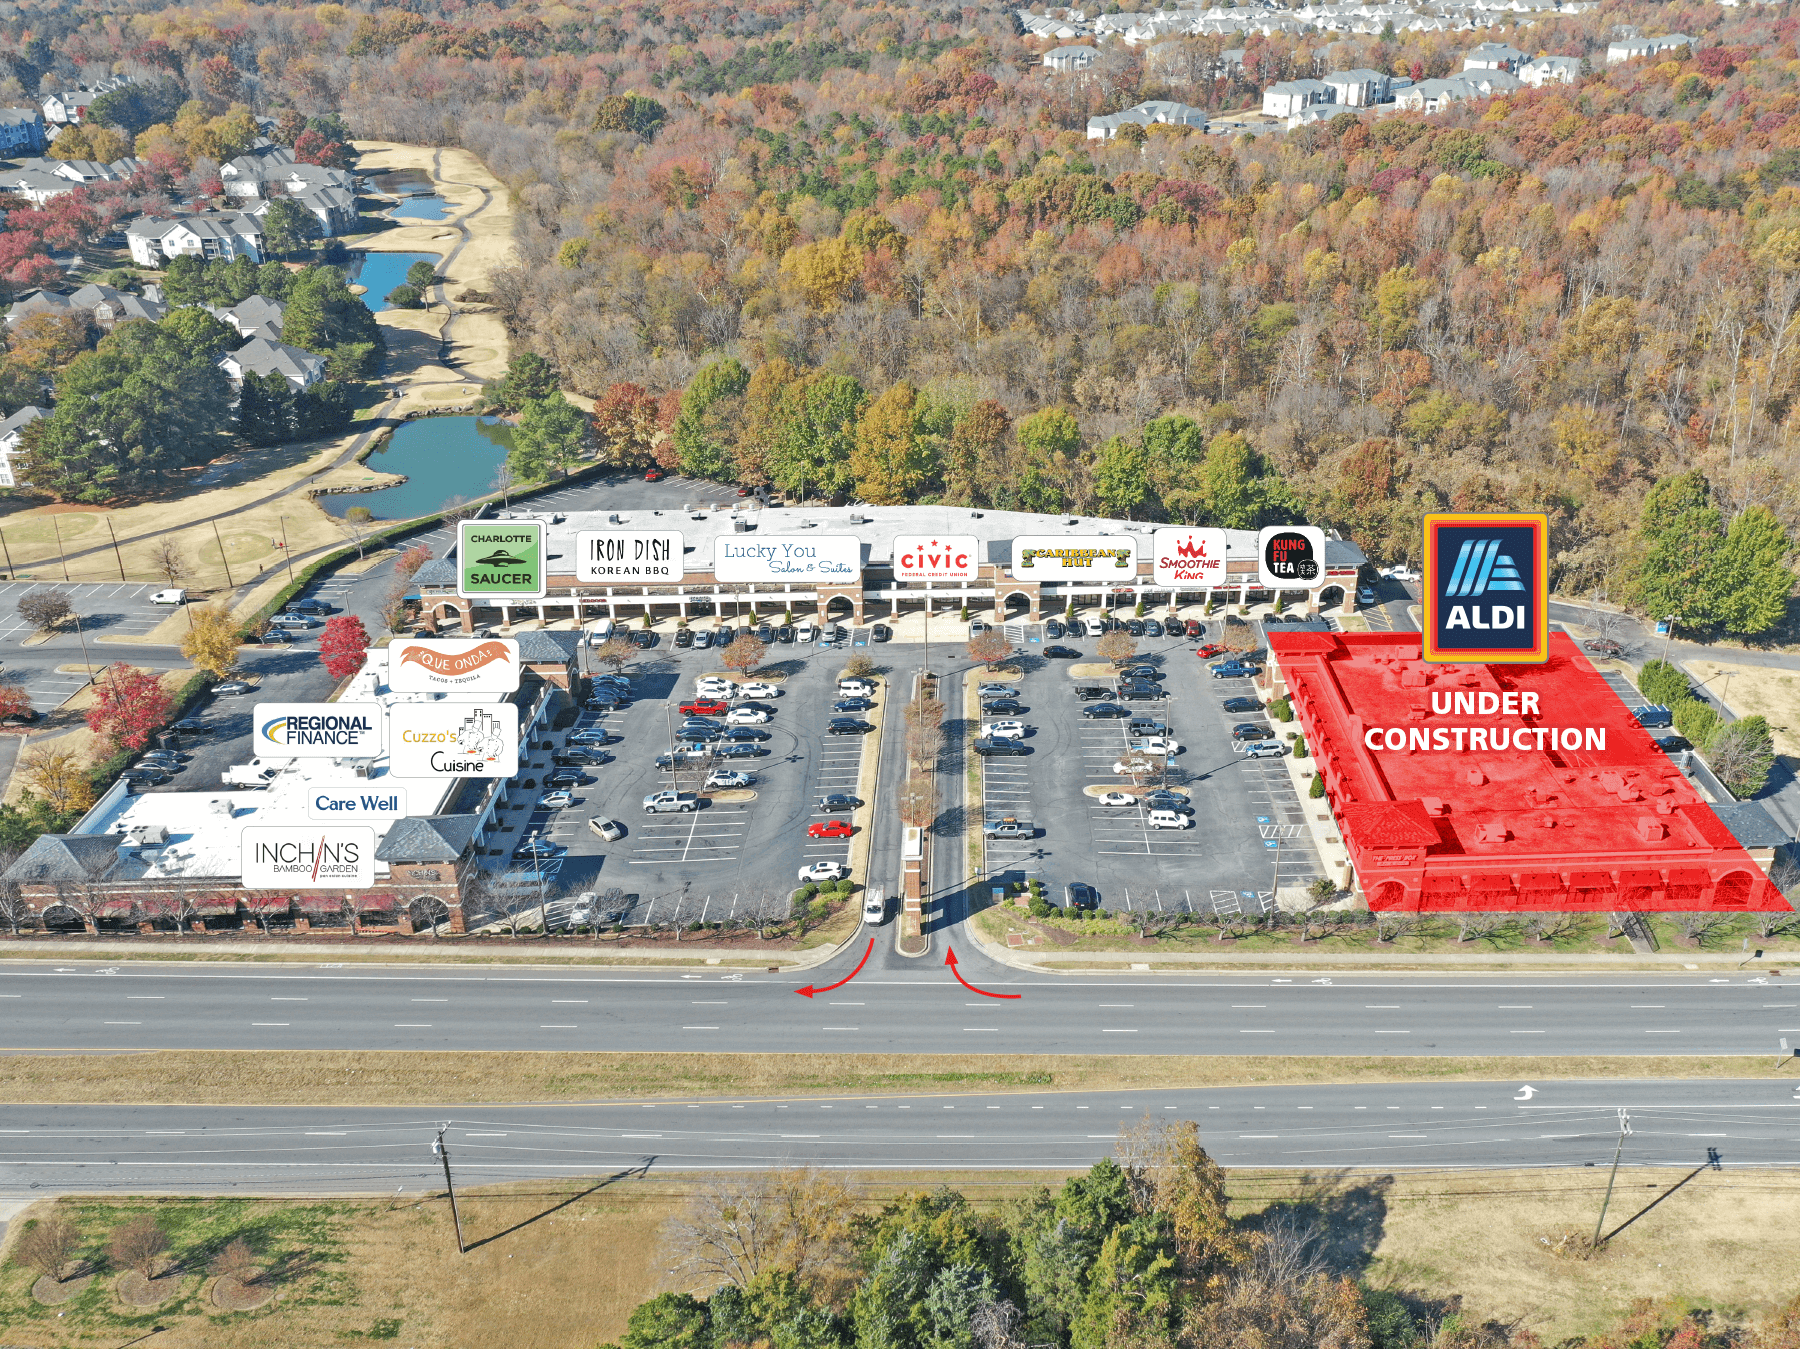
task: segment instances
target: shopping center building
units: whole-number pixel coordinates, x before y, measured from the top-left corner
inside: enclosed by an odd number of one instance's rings
[[[1790,908],[1739,838],[1642,727],[1565,633],[1551,633],[1549,661],[1541,665],[1427,664],[1416,633],[1270,633],[1269,694],[1290,699],[1354,870],[1354,882],[1374,911],[1739,911]]]
[[[1258,583],[1257,531],[1226,530],[1227,558],[1217,582],[1172,587],[1156,583],[1155,534],[1168,526],[1105,518],[933,506],[785,508],[748,505],[730,509],[596,511],[557,516],[511,511],[510,518],[543,520],[547,527],[548,585],[545,600],[492,608],[458,598],[453,559],[428,561],[415,578],[421,602],[434,622],[472,632],[476,624],[599,618],[777,616],[787,611],[857,625],[961,608],[994,622],[1033,622],[1075,608],[1170,608],[1212,600],[1221,606],[1266,603],[1275,597]],[[602,531],[676,531],[683,537],[680,581],[654,585],[583,583],[577,574],[578,536]],[[756,540],[802,544],[847,536],[856,540],[858,557],[850,574],[827,582],[723,581],[716,574],[720,548]],[[1061,581],[1019,574],[1013,563],[1015,538],[1091,540],[1098,536],[1131,553],[1113,577]],[[977,552],[972,579],[950,581],[897,580],[893,542],[899,536],[974,538]],[[1317,590],[1284,592],[1290,606],[1352,612],[1362,552],[1351,542],[1327,537],[1324,583]]]

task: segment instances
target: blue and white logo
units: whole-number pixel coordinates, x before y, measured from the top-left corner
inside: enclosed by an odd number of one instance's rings
[[[1491,591],[1522,591],[1526,589],[1517,565],[1511,555],[1499,552],[1503,541],[1498,538],[1476,538],[1463,541],[1444,593],[1446,597],[1476,597]]]

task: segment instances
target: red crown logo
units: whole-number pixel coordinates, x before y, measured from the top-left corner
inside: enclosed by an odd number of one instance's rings
[[[1204,541],[1197,543],[1186,540],[1177,542],[1176,551],[1178,556],[1193,558],[1204,558],[1206,554]]]

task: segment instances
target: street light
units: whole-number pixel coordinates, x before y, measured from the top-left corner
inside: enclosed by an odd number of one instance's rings
[[[1665,649],[1663,655],[1663,660],[1666,665],[1675,622],[1679,620],[1680,616],[1675,614],[1664,616],[1663,622],[1665,639]]]

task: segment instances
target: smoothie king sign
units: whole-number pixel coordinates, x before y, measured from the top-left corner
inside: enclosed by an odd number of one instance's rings
[[[1157,586],[1173,588],[1221,587],[1225,583],[1227,543],[1223,528],[1161,528],[1154,532],[1154,581]]]

